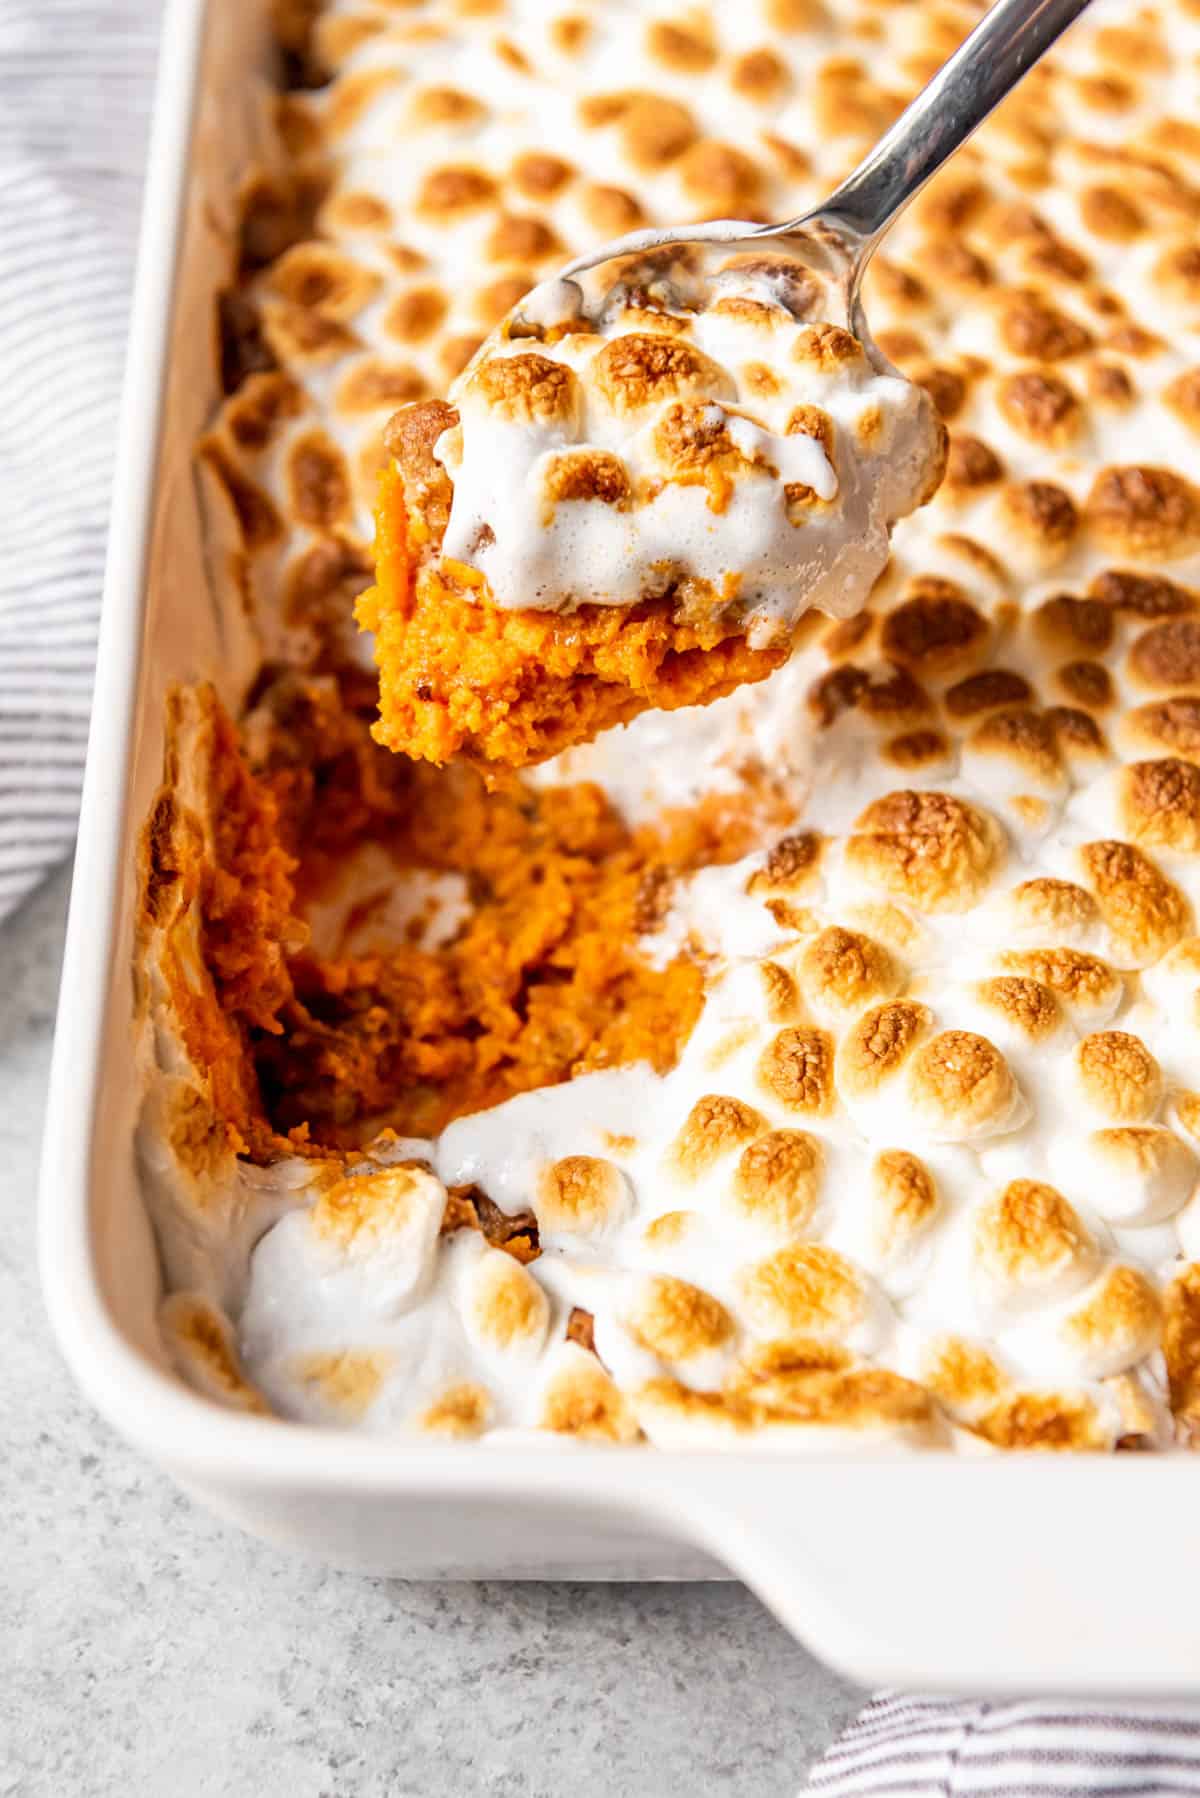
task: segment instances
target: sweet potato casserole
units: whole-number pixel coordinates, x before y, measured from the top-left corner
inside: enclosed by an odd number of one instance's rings
[[[871,441],[834,406],[771,413],[788,369],[861,357],[791,295],[779,319],[735,312],[715,374],[654,293],[629,297],[608,363],[574,361],[552,335],[469,365],[485,335],[567,257],[647,222],[790,216],[829,191],[976,21],[972,0],[751,0],[737,8],[567,0],[294,0],[278,9],[279,73],[263,165],[246,172],[238,266],[218,320],[225,400],[197,449],[216,585],[258,634],[260,672],[234,707],[201,682],[171,693],[163,783],[142,834],[139,1025],[147,1078],[138,1149],[167,1279],[161,1326],[183,1376],[220,1403],[344,1428],[463,1437],[542,1431],[621,1444],[1102,1450],[1191,1446],[1200,1410],[1200,5],[1101,0],[909,210],[869,272],[865,304],[880,358],[859,375],[925,394],[949,432],[944,480],[931,501],[898,522],[866,605],[842,618],[829,596],[776,632],[751,629],[753,588],[678,575],[618,592],[624,553],[585,549],[621,604],[539,609],[523,585],[535,563],[469,510],[472,404],[561,432],[538,445],[547,530],[561,511],[620,530],[663,495],[629,478],[630,454],[578,425],[594,384],[619,421],[651,371],[660,408],[645,453],[702,522],[745,480],[773,483],[815,543],[822,474]],[[757,458],[755,431],[804,442]],[[575,536],[545,577],[561,598]]]

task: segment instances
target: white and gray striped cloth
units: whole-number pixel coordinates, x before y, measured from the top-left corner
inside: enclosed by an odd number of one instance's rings
[[[156,0],[0,0],[0,918],[67,853],[74,833],[88,712],[113,444],[159,9]],[[872,1702],[814,1770],[808,1790],[825,1798],[850,1798],[851,1794],[910,1794],[917,1798],[1035,1798],[1040,1795],[1200,1793],[1200,1713],[1140,1706],[1088,1709],[1049,1702],[989,1703],[883,1694]]]
[[[0,919],[67,854],[74,837],[89,712],[114,437],[158,23],[158,0],[0,0]]]
[[[887,1692],[873,1699],[815,1767],[805,1791],[814,1798],[1018,1798],[1089,1798],[1093,1794],[1119,1794],[1123,1798],[1200,1793],[1200,1706],[1127,1703],[1092,1707],[1050,1699],[993,1701],[952,1699]]]

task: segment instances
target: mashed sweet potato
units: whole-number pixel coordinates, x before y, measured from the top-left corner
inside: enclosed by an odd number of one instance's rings
[[[752,649],[729,612],[691,608],[680,591],[630,607],[590,604],[567,613],[496,606],[476,571],[446,559],[423,560],[414,535],[429,531],[428,519],[410,517],[405,475],[393,464],[381,474],[376,519],[376,584],[360,597],[355,611],[359,625],[374,633],[379,674],[379,718],[373,733],[386,748],[439,765],[459,756],[478,763],[517,767],[538,763],[650,708],[670,710],[710,702],[743,684],[764,679],[787,659],[791,644],[783,635],[768,648]]]
[[[206,688],[201,750],[207,762],[207,835],[164,788],[143,838],[143,911],[150,927],[188,917],[200,956],[160,952],[159,959],[190,1056],[214,1081],[214,1110],[228,1119],[238,1147],[263,1160],[287,1146],[358,1147],[388,1126],[405,1135],[433,1134],[453,1117],[587,1070],[645,1059],[660,1070],[670,1066],[699,1013],[703,974],[687,955],[655,968],[639,950],[639,936],[660,918],[678,867],[744,852],[756,826],[743,803],[737,827],[713,811],[684,814],[654,832],[630,832],[598,788],[585,783],[533,792],[516,780],[489,793],[480,775],[466,765],[440,771],[386,754],[370,740],[368,720],[336,679],[286,676],[263,689],[238,732]],[[413,869],[456,872],[469,883],[469,914],[449,942],[435,949],[384,939],[363,955],[323,955],[308,941],[304,918],[352,853],[365,842],[379,845],[394,864],[398,883]]]

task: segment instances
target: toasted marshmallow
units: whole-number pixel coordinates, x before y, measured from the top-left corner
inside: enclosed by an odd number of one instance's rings
[[[1190,762],[1176,757],[1130,763],[1121,771],[1118,807],[1122,832],[1141,847],[1151,850],[1161,849],[1184,855],[1200,853],[1200,769]]]
[[[786,1405],[791,1397],[800,1393],[813,1376],[844,1373],[854,1366],[854,1358],[849,1351],[830,1342],[814,1338],[790,1337],[759,1343],[744,1353],[731,1368],[725,1380],[724,1391],[776,1408]]]
[[[1163,1293],[1163,1347],[1171,1406],[1180,1439],[1188,1446],[1195,1446],[1200,1430],[1200,1264],[1192,1262],[1182,1267],[1167,1284]]]
[[[849,1369],[843,1372],[816,1370],[790,1384],[783,1403],[767,1405],[737,1392],[699,1392],[670,1380],[648,1382],[634,1396],[634,1407],[643,1430],[656,1446],[676,1450],[722,1447],[821,1452],[856,1449],[869,1452],[889,1443],[901,1447],[934,1447],[945,1442],[926,1394],[913,1383],[879,1368]]]
[[[1168,1109],[1169,1119],[1172,1125],[1193,1142],[1200,1142],[1200,1093],[1187,1089],[1178,1089],[1172,1094]]]
[[[963,771],[973,784],[995,801],[1009,801],[1023,794],[1051,801],[1061,801],[1067,793],[1067,777],[1052,728],[1043,715],[1029,707],[994,712],[976,726],[963,747]]]
[[[165,1299],[159,1311],[159,1323],[167,1349],[185,1381],[209,1398],[231,1409],[255,1413],[268,1413],[268,1403],[248,1378],[242,1366],[233,1328],[228,1318],[205,1296],[178,1291]]]
[[[1085,883],[1095,896],[1121,959],[1119,965],[1136,968],[1154,962],[1190,931],[1192,911],[1184,895],[1142,850],[1118,838],[1088,843],[1078,851],[1078,860]]]
[[[770,1040],[759,1058],[756,1070],[759,1086],[765,1098],[787,1114],[821,1117],[829,1113],[834,1103],[833,1067],[834,1059],[833,1040],[827,1031],[806,1026],[792,1026],[780,1031]]]
[[[559,1237],[600,1236],[609,1232],[627,1216],[632,1202],[627,1181],[615,1164],[601,1157],[574,1155],[543,1165],[535,1186],[535,1209],[541,1238],[547,1242]]]
[[[1190,936],[1180,941],[1156,963],[1144,971],[1142,978],[1143,989],[1166,1016],[1172,1026],[1192,1037],[1200,1028],[1200,937]]]
[[[971,1279],[982,1303],[993,1316],[1016,1315],[1068,1295],[1086,1282],[1099,1266],[1099,1250],[1094,1238],[1061,1193],[1045,1183],[1022,1179],[1012,1181],[977,1210],[972,1225]]]
[[[765,1260],[739,1271],[737,1282],[740,1302],[755,1329],[767,1335],[797,1335],[838,1342],[859,1352],[871,1352],[888,1328],[888,1309],[886,1301],[863,1271],[843,1256],[817,1243],[784,1247]]]
[[[1200,1186],[1194,1188],[1191,1195],[1182,1208],[1176,1213],[1174,1221],[1182,1254],[1190,1260],[1200,1260]]]
[[[1087,1116],[1103,1123],[1140,1124],[1154,1117],[1163,1093],[1163,1079],[1157,1062],[1140,1038],[1123,1031],[1108,1030],[1087,1035],[1076,1044],[1070,1058],[1070,1099]]]
[[[1052,1160],[1063,1183],[1076,1192],[1104,1218],[1115,1225],[1136,1226],[1160,1223],[1178,1213],[1192,1194],[1200,1169],[1195,1155],[1175,1134],[1163,1128],[1125,1125],[1097,1130],[1072,1142],[1065,1139],[1052,1146]]]
[[[930,1235],[939,1221],[944,1208],[933,1173],[918,1157],[905,1150],[882,1150],[873,1160],[870,1175],[865,1260],[890,1291],[912,1284]]]
[[[696,1367],[711,1364],[715,1354],[731,1344],[737,1328],[727,1309],[711,1294],[688,1282],[666,1275],[639,1276],[633,1283],[621,1311],[621,1323],[635,1344],[667,1365]]]
[[[836,1086],[843,1103],[856,1117],[865,1116],[869,1109],[887,1100],[900,1073],[932,1028],[933,1014],[926,1006],[906,1000],[898,1000],[871,1009],[860,1017],[839,1046],[836,1062]]]
[[[1161,1374],[1155,1379],[1146,1369],[1112,1376],[1105,1381],[1105,1391],[1117,1408],[1122,1429],[1117,1446],[1125,1448],[1162,1450],[1171,1446],[1175,1438],[1176,1425],[1171,1413]]]
[[[1106,1395],[1094,1396],[1086,1391],[1033,1389],[1013,1392],[976,1420],[973,1427],[995,1447],[1026,1452],[1101,1452],[1112,1448],[1122,1431],[1122,1419],[1115,1401]]]
[[[1200,753],[1200,695],[1181,694],[1134,707],[1122,715],[1119,734],[1123,745],[1137,752],[1167,752],[1194,763]]]
[[[1047,944],[1062,945],[1085,951],[1094,948],[1101,923],[1099,907],[1090,891],[1076,883],[1049,876],[1036,876],[1020,883],[998,898],[995,904],[995,924],[1004,941],[1040,948]]]
[[[975,1141],[1017,1128],[1027,1117],[1030,1110],[1003,1056],[987,1038],[962,1030],[946,1030],[916,1049],[903,1072],[904,1101],[923,1130],[934,1143]]]
[[[684,1178],[694,1178],[708,1171],[724,1158],[762,1132],[765,1126],[762,1116],[751,1106],[739,1100],[722,1095],[707,1095],[694,1105],[671,1151],[671,1162]]]
[[[552,441],[559,432],[564,438],[575,431],[582,415],[583,395],[582,386],[570,366],[530,351],[483,361],[474,368],[461,389],[460,409],[467,412],[477,407],[500,423],[541,428]]]
[[[283,1369],[286,1379],[299,1392],[305,1412],[313,1411],[325,1421],[355,1424],[362,1422],[375,1403],[385,1382],[395,1365],[394,1357],[385,1350],[342,1349],[309,1351],[290,1358]]]
[[[570,1341],[558,1345],[539,1396],[538,1424],[541,1428],[585,1441],[627,1443],[638,1440],[640,1431],[631,1405],[594,1356]]]
[[[1053,989],[1027,975],[995,975],[974,983],[960,996],[964,1022],[977,1023],[981,1032],[1007,1055],[1017,1056],[1033,1067],[1056,1046],[1065,1044],[1069,1037],[1065,1011]]]
[[[650,1218],[642,1229],[638,1248],[642,1256],[655,1265],[678,1267],[689,1266],[704,1267],[710,1255],[712,1238],[711,1220],[696,1210],[674,1209]]]
[[[418,1169],[395,1167],[348,1177],[329,1187],[308,1211],[288,1213],[257,1245],[252,1262],[255,1280],[263,1291],[272,1290],[276,1302],[303,1309],[318,1281],[328,1293],[336,1288],[369,1314],[382,1319],[400,1316],[421,1302],[433,1275],[437,1242],[446,1200],[445,1190],[434,1176]]]
[[[929,1336],[920,1346],[915,1370],[920,1380],[954,1418],[971,1425],[993,1410],[1012,1386],[1011,1376],[985,1347],[968,1339],[949,1334]]]
[[[1087,519],[1093,534],[1113,557],[1157,555],[1170,559],[1200,547],[1200,490],[1184,476],[1170,469],[1143,465],[1108,467],[1097,476],[1087,499]]]
[[[784,1128],[768,1132],[744,1148],[722,1202],[729,1215],[766,1241],[782,1244],[796,1240],[809,1230],[817,1213],[825,1158],[820,1140],[805,1131]]]
[[[774,1024],[794,1023],[800,1014],[801,1004],[799,989],[793,974],[777,960],[766,958],[756,965],[756,975],[762,1007],[767,1020]]]
[[[1130,648],[1127,665],[1128,673],[1135,688],[1157,692],[1194,686],[1200,667],[1200,632],[1195,619],[1189,616],[1170,616],[1153,623],[1136,638]]]
[[[551,1308],[546,1293],[528,1269],[501,1250],[488,1248],[478,1256],[463,1277],[459,1300],[464,1330],[472,1345],[490,1354],[532,1361],[539,1355],[548,1328]]]
[[[1044,1315],[1011,1339],[1015,1351],[1051,1379],[1097,1381],[1119,1374],[1148,1358],[1161,1344],[1162,1308],[1157,1290],[1145,1274],[1131,1266],[1113,1262],[1058,1313]]]
[[[446,1385],[414,1420],[414,1427],[420,1432],[438,1437],[467,1440],[483,1435],[491,1422],[494,1407],[492,1397],[487,1388],[477,1382],[457,1381]]]
[[[670,1451],[715,1448],[745,1448],[767,1421],[749,1402],[717,1391],[698,1391],[672,1378],[660,1376],[643,1382],[632,1394],[632,1407],[639,1426],[653,1445]]]
[[[884,561],[890,525],[936,486],[943,458],[943,432],[923,391],[902,381],[873,350],[834,325],[809,323],[825,283],[784,246],[767,245],[753,258],[717,248],[646,253],[563,282],[552,280],[525,298],[518,325],[501,327],[450,391],[460,422],[436,447],[453,488],[442,550],[446,557],[479,570],[499,605],[563,610],[584,602],[629,605],[663,592],[673,578],[701,582],[716,597],[735,591],[756,632],[789,628],[810,604],[841,613],[858,608]]]
[[[790,1339],[762,1344],[741,1359],[726,1379],[725,1392],[764,1408],[769,1414],[823,1428],[905,1439],[932,1445],[938,1435],[929,1396],[918,1385],[888,1370],[856,1364],[848,1352],[819,1341]]]
[[[1110,1018],[1121,1004],[1125,986],[1119,974],[1098,956],[1065,946],[1052,948],[1006,951],[997,956],[997,964],[1004,973],[1032,978],[1053,992],[1070,1016],[1080,1025],[1099,1024]]]
[[[861,883],[928,912],[962,912],[979,899],[1000,867],[1004,852],[1003,834],[994,820],[980,809],[947,793],[900,791],[874,802],[858,819],[855,833],[846,840],[846,867]]]
[[[834,926],[821,931],[807,942],[798,960],[797,970],[804,997],[821,1023],[838,1026],[869,1006],[893,995],[901,984],[901,971],[885,946],[864,934]]]

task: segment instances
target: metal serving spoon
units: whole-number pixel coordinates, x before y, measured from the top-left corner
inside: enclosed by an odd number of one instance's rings
[[[614,241],[568,264],[554,280],[540,284],[511,315],[512,326],[537,322],[549,290],[555,290],[554,314],[583,303],[586,284],[588,311],[597,307],[606,292],[629,279],[630,270],[647,252],[701,245],[754,249],[770,239],[828,279],[844,308],[844,318],[856,337],[864,337],[866,323],[860,300],[861,277],[874,251],[904,207],[978,127],[1083,10],[1090,0],[997,0],[978,25],[853,172],[823,204],[787,222],[763,225],[728,219],[695,226],[644,230]],[[578,280],[603,268],[604,279]]]

